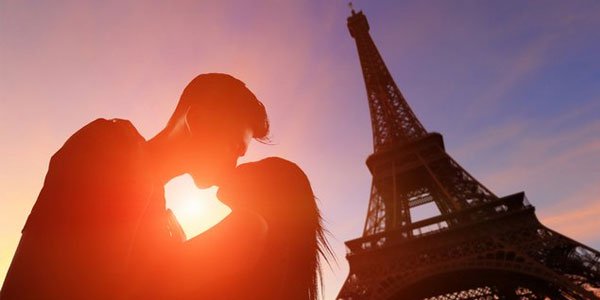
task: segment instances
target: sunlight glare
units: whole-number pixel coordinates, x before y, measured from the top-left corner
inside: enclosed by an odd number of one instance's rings
[[[208,189],[198,189],[195,185],[191,176],[187,174],[174,178],[165,185],[165,195],[167,208],[172,210],[183,229],[188,239],[192,238],[197,235],[205,231],[218,223],[230,213],[231,209],[217,199],[216,195],[217,189],[215,186]]]

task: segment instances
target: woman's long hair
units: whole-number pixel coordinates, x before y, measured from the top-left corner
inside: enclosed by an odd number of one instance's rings
[[[332,252],[326,238],[327,231],[324,229],[323,222],[311,185],[306,175],[296,164],[280,158],[272,157],[256,162],[244,164],[238,167],[233,179],[235,188],[222,190],[228,195],[220,195],[230,199],[239,199],[237,203],[228,203],[235,210],[235,205],[242,205],[254,210],[265,218],[269,224],[269,228],[289,236],[289,251],[292,258],[289,272],[293,272],[293,279],[288,277],[292,282],[288,282],[288,288],[295,285],[302,294],[299,298],[304,299],[316,300],[323,285],[322,281],[321,266],[322,261],[329,263],[329,258],[333,257]]]

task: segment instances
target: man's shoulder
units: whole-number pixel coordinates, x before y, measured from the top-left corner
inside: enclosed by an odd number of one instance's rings
[[[109,119],[99,118],[87,124],[72,135],[65,143],[59,152],[73,148],[81,150],[94,150],[112,148],[131,147],[145,142],[145,139],[139,134],[137,130],[130,121],[121,119]]]
[[[106,164],[112,165],[117,164],[130,164],[129,160],[135,160],[135,157],[139,156],[145,143],[145,139],[141,136],[129,120],[115,119],[96,119],[83,127],[73,134],[53,156],[50,163],[51,170],[53,166],[63,169],[66,168],[86,169],[93,170],[92,165],[100,169],[110,167]]]
[[[109,119],[99,118],[89,123],[80,129],[67,140],[67,143],[72,140],[81,139],[90,139],[97,140],[101,138],[106,138],[111,140],[118,139],[129,139],[138,142],[143,142],[144,138],[139,134],[137,130],[129,120],[119,119]]]

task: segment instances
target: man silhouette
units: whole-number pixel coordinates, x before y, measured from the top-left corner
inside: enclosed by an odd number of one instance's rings
[[[235,168],[238,158],[243,156],[252,138],[265,139],[268,133],[269,125],[264,106],[242,82],[229,75],[212,73],[200,75],[191,81],[183,92],[175,111],[164,129],[149,141],[145,141],[129,121],[97,119],[76,132],[51,159],[43,187],[24,227],[21,239],[0,294],[0,299],[123,299],[136,288],[135,279],[141,273],[148,271],[150,265],[184,239],[176,221],[170,215],[165,206],[163,186],[172,178],[185,173],[190,173],[199,188],[217,185]]]

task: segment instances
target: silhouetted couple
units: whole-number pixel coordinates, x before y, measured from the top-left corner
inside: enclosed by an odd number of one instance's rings
[[[185,88],[174,113],[165,128],[147,142],[128,121],[97,119],[76,132],[51,159],[43,187],[22,232],[22,237],[1,291],[0,300],[17,299],[316,299],[319,268],[319,254],[328,249],[323,233],[319,211],[308,178],[295,164],[280,158],[270,158],[236,167],[237,159],[244,155],[251,139],[265,140],[269,131],[269,123],[264,106],[241,81],[225,74],[205,74],[197,77]],[[166,209],[163,186],[170,179],[189,172],[199,188],[219,185],[218,198],[233,210],[224,220],[206,232],[186,241],[180,226],[170,211]]]

